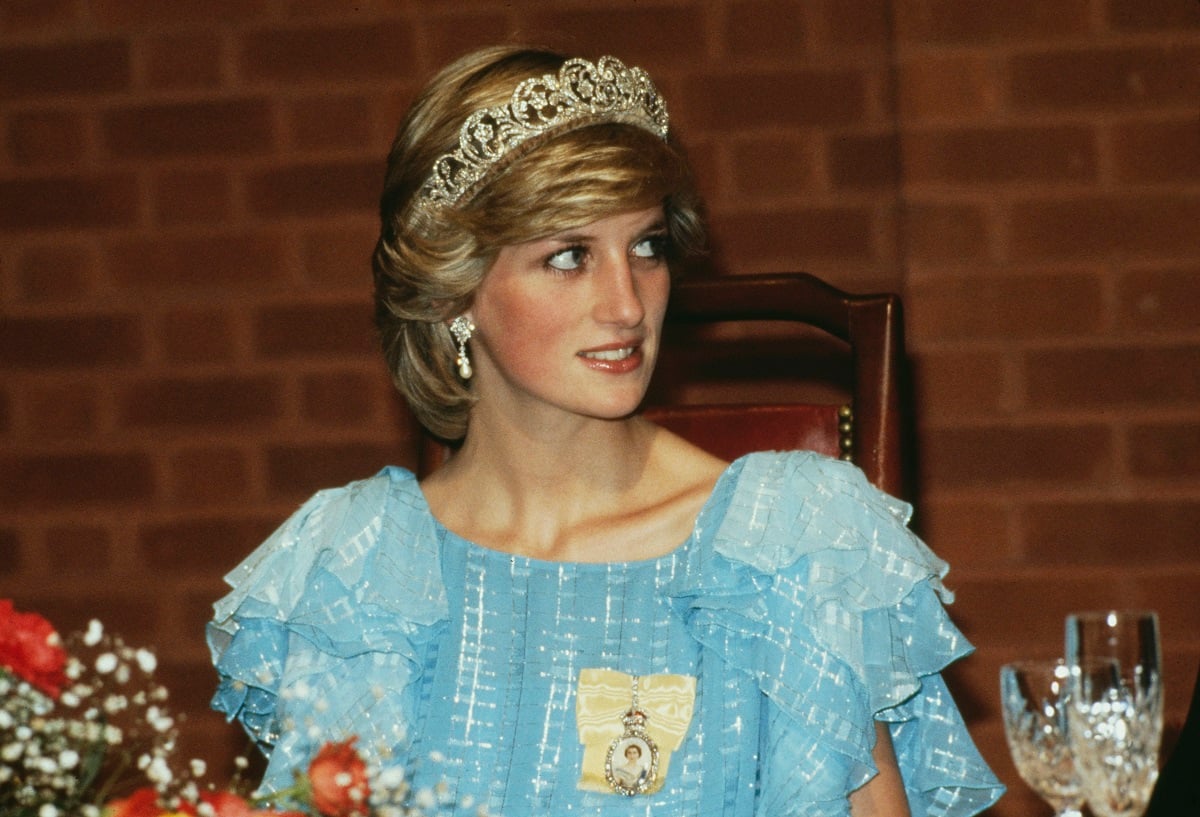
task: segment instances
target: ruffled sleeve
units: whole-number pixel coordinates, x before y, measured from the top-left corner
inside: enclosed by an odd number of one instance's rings
[[[305,764],[322,741],[357,736],[361,750],[382,760],[407,746],[415,705],[413,683],[425,664],[427,652],[446,616],[446,596],[438,570],[437,547],[431,519],[411,473],[387,468],[376,477],[316,494],[225,579],[234,589],[216,604],[214,619],[208,626],[207,639],[220,680],[212,707],[239,721],[270,757],[262,788],[270,791],[292,783],[292,770]]]
[[[1004,790],[978,753],[939,674],[944,667],[972,650],[942,607],[953,599],[941,582],[948,568],[906,527],[912,508],[872,487],[855,466],[804,452],[754,454],[732,465],[709,508],[725,508],[720,519],[701,518],[693,557],[707,562],[687,574],[703,576],[696,585],[672,588],[673,603],[694,637],[734,667],[753,677],[767,698],[758,815],[848,815],[847,795],[874,776],[875,720],[889,723],[913,815],[973,815],[995,801]]]

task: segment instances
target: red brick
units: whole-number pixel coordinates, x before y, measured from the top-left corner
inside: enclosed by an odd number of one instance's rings
[[[1129,576],[1121,587],[1114,587],[1113,575],[1090,571],[1072,570],[1058,573],[984,575],[970,579],[961,578],[950,583],[957,597],[950,611],[955,621],[976,644],[983,640],[994,649],[1003,648],[1016,655],[1053,657],[1061,654],[1064,617],[1072,611],[1119,606],[1140,606],[1137,601],[1150,581]]]
[[[81,11],[77,0],[8,0],[0,5],[0,29],[10,32],[22,30],[65,28],[79,19]]]
[[[16,574],[21,568],[23,564],[20,536],[14,528],[0,527],[0,576]]]
[[[1138,566],[1172,565],[1191,566],[1195,564],[1196,543],[1195,532],[1200,529],[1200,501],[1139,499],[1135,501],[1091,502],[1087,503],[1045,502],[1027,507],[1022,514],[1027,546],[1026,560],[1031,564],[1056,565],[1111,565],[1117,567],[1129,564],[1131,548],[1135,549]]]
[[[233,327],[228,313],[214,309],[190,308],[185,307],[167,311],[159,323],[157,331],[164,359],[172,363],[215,363],[232,361],[236,354]]]
[[[23,297],[33,301],[67,301],[74,300],[90,292],[94,288],[95,260],[90,251],[81,246],[62,242],[47,245],[31,247],[18,257],[16,269],[19,291]]]
[[[745,71],[737,73],[708,73],[691,75],[685,82],[680,103],[693,127],[716,131],[747,130],[776,127],[803,127],[854,124],[866,119],[866,90],[864,78],[859,72],[848,70],[814,70],[787,71]]]
[[[109,249],[107,263],[115,282],[128,288],[157,290],[168,288],[199,290],[260,289],[272,287],[287,276],[286,249],[281,236],[265,233],[223,233],[130,239],[113,242]]]
[[[848,48],[867,49],[872,58],[891,53],[890,43],[893,31],[892,20],[892,4],[887,0],[816,0],[806,4],[811,33],[809,40],[815,48],[830,51],[843,56]]]
[[[702,55],[705,40],[704,15],[694,4],[632,4],[614,8],[596,4],[563,8],[548,4],[523,16],[523,32],[568,52],[594,58],[604,54],[613,54],[656,75],[660,68],[670,65],[691,64]]]
[[[732,170],[729,183],[738,194],[757,197],[794,196],[815,187],[817,173],[811,143],[802,135],[793,135],[786,137],[762,137],[736,142],[731,146]]]
[[[301,382],[301,410],[304,418],[321,425],[336,426],[357,426],[371,417],[375,410],[375,402],[380,393],[379,383],[382,378],[371,378],[359,371],[342,370],[304,376]]]
[[[34,230],[64,230],[132,226],[138,217],[138,191],[134,174],[114,173],[95,176],[61,176],[0,180],[0,232]]]
[[[1010,389],[1004,356],[999,352],[943,351],[930,351],[926,348],[915,359],[915,379],[922,418],[927,421],[932,420],[997,415],[1001,412]],[[912,305],[911,298],[905,302]]]
[[[291,102],[287,106],[287,114],[290,121],[292,140],[297,147],[316,149],[360,147],[370,147],[373,134],[372,110],[368,100],[360,96],[308,96]]]
[[[154,468],[149,456],[141,453],[77,453],[56,455],[48,454],[23,456],[0,453],[0,507],[10,511],[49,507],[68,508],[97,505],[125,505],[146,502],[154,497]]]
[[[1117,282],[1117,325],[1134,332],[1193,330],[1197,328],[1197,311],[1200,304],[1200,266],[1185,266],[1166,269],[1136,269],[1121,274]]]
[[[1200,346],[1165,346],[1140,348],[1108,348],[1048,349],[1024,355],[1029,404],[1038,408],[1098,409],[1108,412],[1123,407],[1160,407],[1197,404],[1200,400]]]
[[[967,338],[1007,339],[1082,335],[1101,331],[1104,317],[1104,295],[1101,281],[1096,275],[1042,272],[1037,274],[1006,276],[964,275],[955,278],[941,277],[910,281],[906,292],[910,333],[919,342],[926,340],[940,341]]]
[[[212,447],[181,450],[173,454],[168,461],[171,496],[176,503],[188,507],[196,507],[208,504],[233,503],[244,503],[251,495],[251,469],[246,455],[241,451],[231,448]]]
[[[1086,0],[1012,0],[1003,4],[965,4],[955,0],[911,0],[896,5],[896,35],[899,40],[917,43],[953,43],[970,44],[1025,40],[1086,33],[1090,27],[1090,3]]]
[[[383,179],[383,165],[378,161],[332,161],[326,163],[285,166],[251,175],[246,182],[249,205],[254,213],[269,217],[306,216],[324,216],[349,212],[374,213]]]
[[[1134,476],[1155,479],[1184,479],[1200,477],[1200,422],[1168,422],[1164,422],[1134,426],[1128,432],[1128,442],[1130,469]]]
[[[1200,180],[1200,128],[1194,115],[1183,119],[1147,122],[1132,122],[1114,127],[1112,141],[1116,176],[1119,181],[1137,183],[1174,183]]]
[[[1161,46],[1080,50],[1075,49],[1017,55],[1011,58],[1009,96],[1017,109],[1085,110],[1140,109],[1171,104],[1192,105],[1200,95],[1200,47],[1177,44],[1165,44]]]
[[[143,338],[137,317],[121,315],[91,315],[74,317],[10,318],[0,322],[0,367],[30,370],[49,369],[64,369],[131,364],[142,358]]]
[[[179,156],[228,155],[253,155],[268,152],[274,141],[272,116],[269,103],[264,97],[196,102],[159,104],[117,109],[104,113],[101,124],[107,149],[115,156],[122,158],[149,158]]]
[[[949,54],[923,54],[918,58],[907,59],[900,65],[898,78],[899,110],[904,120],[917,122],[941,118],[965,118],[979,115],[996,107],[995,69],[990,59],[977,53]]]
[[[724,38],[727,52],[736,59],[751,60],[774,57],[794,58],[798,54],[806,52],[806,31],[804,5],[786,0],[743,0],[729,4],[724,13]]]
[[[324,18],[347,13],[344,0],[285,0],[277,5],[283,16],[289,19]],[[407,0],[371,0],[371,2],[353,7],[355,12],[370,12],[377,15],[398,16],[401,12],[410,12],[413,4]],[[438,9],[442,4],[436,3],[429,8]]]
[[[397,452],[389,446],[370,443],[314,444],[269,447],[266,453],[268,487],[272,495],[291,498],[308,495],[320,489],[343,484],[370,476],[394,460]]]
[[[124,385],[118,392],[118,415],[122,426],[136,428],[160,428],[181,433],[194,428],[239,428],[268,426],[278,420],[282,413],[280,386],[273,378],[249,376],[220,375],[200,378],[148,379]]]
[[[1114,255],[1131,254],[1159,257],[1181,254],[1200,255],[1200,195],[1178,194],[1125,194],[1056,200],[1031,199],[1013,202],[1010,214],[1010,242],[1013,256],[1018,259],[1085,258],[1098,257],[1110,260]]]
[[[73,382],[64,384],[47,383],[30,385],[26,396],[27,408],[27,425],[33,438],[59,440],[85,437],[99,430],[102,413],[99,394],[94,384]]]
[[[833,259],[865,261],[872,257],[873,226],[870,212],[864,208],[847,207],[805,208],[777,208],[766,212],[738,214],[721,218],[714,216],[713,233],[717,238],[719,253],[747,266],[775,266],[781,269],[818,268]]]
[[[342,225],[334,227],[318,228],[305,233],[302,245],[302,265],[305,278],[323,286],[335,288],[353,288],[368,299],[371,291],[371,257],[379,231],[374,225],[359,227]]]
[[[234,205],[233,181],[225,170],[214,169],[169,169],[164,171],[153,180],[151,193],[154,222],[166,225],[183,224],[224,223],[232,220]]]
[[[1106,17],[1112,27],[1119,30],[1142,31],[1152,31],[1158,29],[1183,29],[1200,27],[1200,4],[1175,0],[1106,0]]]
[[[41,99],[61,95],[103,95],[128,89],[131,78],[129,47],[127,43],[113,39],[0,48],[0,99]]]
[[[370,79],[395,80],[415,73],[416,44],[412,25],[397,21],[318,27],[262,29],[245,34],[240,44],[239,65],[248,78],[291,82],[326,79],[341,81]]]
[[[178,25],[185,22],[212,25],[218,21],[227,24],[265,19],[270,16],[272,4],[267,0],[177,0],[168,5],[150,0],[92,0],[90,6],[96,19],[109,26],[125,29],[149,28],[162,24]]]
[[[920,262],[978,262],[989,257],[990,239],[988,218],[982,207],[972,204],[948,204],[925,201],[914,201],[905,208],[903,233],[906,241],[906,252],[912,260]]]
[[[214,32],[169,34],[151,38],[144,43],[146,83],[149,87],[177,89],[219,88],[224,78],[223,47],[221,36]]]
[[[22,588],[15,600],[18,609],[35,610],[51,621],[61,634],[82,633],[91,619],[99,619],[108,633],[118,635],[129,644],[151,646],[155,644],[157,622],[161,618],[150,595],[140,592],[129,593],[128,585],[122,582],[93,583],[85,593],[49,588],[45,593],[35,593],[32,588]]]
[[[897,187],[901,179],[900,154],[896,135],[892,133],[835,136],[828,139],[828,167],[832,183],[836,188],[889,190]]]
[[[140,553],[151,568],[200,573],[209,572],[222,575],[234,566],[251,550],[270,534],[273,525],[267,520],[243,519],[202,518],[141,525],[137,539]]]
[[[941,500],[926,500],[918,507],[915,523],[921,535],[940,557],[948,561],[952,566],[951,579],[956,582],[959,577],[977,571],[985,571],[1000,566],[1011,566],[1016,560],[1012,540],[1014,529],[1011,510],[996,502]]]
[[[1071,426],[993,426],[962,428],[939,428],[923,435],[921,441],[922,483],[932,490],[1040,484],[1055,487],[1091,485],[1109,481],[1113,466],[1112,442],[1109,430],[1103,426],[1075,425]]]
[[[419,19],[419,38],[423,44],[428,64],[439,66],[447,64],[463,54],[496,43],[498,33],[513,30],[510,13],[486,8],[463,10],[455,8],[449,13],[422,13]],[[438,7],[438,11],[449,8],[449,4]]]
[[[906,182],[917,184],[944,184],[970,186],[982,184],[1048,182],[1093,182],[1097,175],[1096,139],[1091,128],[1071,126],[1051,127],[1011,127],[971,128],[931,131],[906,131],[901,144]]]
[[[45,538],[46,560],[56,570],[68,575],[95,576],[111,568],[113,544],[110,532],[104,528],[93,526],[55,526],[46,531]]]
[[[61,110],[36,110],[14,113],[9,119],[8,147],[15,164],[25,166],[48,166],[78,164],[82,162],[87,146],[86,126],[82,117],[77,113]]]
[[[258,355],[267,358],[283,358],[334,355],[375,355],[377,344],[370,305],[365,302],[280,305],[260,309],[255,316],[253,326],[254,346]]]

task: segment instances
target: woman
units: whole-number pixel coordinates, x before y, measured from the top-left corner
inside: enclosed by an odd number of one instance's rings
[[[760,454],[726,464],[635,415],[654,367],[674,260],[699,250],[703,234],[687,165],[669,130],[666,109],[648,76],[609,57],[595,63],[503,46],[468,55],[437,76],[403,122],[390,157],[375,259],[377,319],[394,381],[428,430],[461,446],[445,465],[422,481],[400,468],[314,497],[229,578],[235,590],[219,604],[209,637],[222,681],[213,705],[243,723],[270,755],[265,787],[284,787],[322,740],[353,734],[376,762],[406,768],[417,786],[437,784],[464,810],[482,803],[494,814],[846,815],[972,814],[992,803],[1001,790],[976,752],[937,672],[969,649],[940,606],[942,563],[906,530],[907,506],[874,490],[853,466],[804,453]],[[632,786],[615,770],[629,745],[643,752],[644,775]]]

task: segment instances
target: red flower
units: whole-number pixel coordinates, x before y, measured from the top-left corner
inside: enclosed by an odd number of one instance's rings
[[[313,804],[322,816],[329,817],[367,817],[369,790],[366,765],[354,747],[355,738],[342,742],[325,744],[310,764],[308,772]]]
[[[152,787],[147,786],[137,789],[129,797],[112,801],[105,805],[104,817],[162,817],[168,813],[195,814],[195,810],[188,806],[183,806],[176,812],[169,812],[160,805],[157,791]]]
[[[200,801],[211,806],[216,817],[304,817],[300,811],[277,811],[273,809],[257,809],[246,800],[231,792],[206,792],[200,795]]]
[[[245,799],[231,792],[206,792],[201,795],[201,800],[212,807],[215,817],[304,817],[303,813],[291,811],[278,811],[271,809],[256,809]]]
[[[57,699],[66,681],[64,671],[67,655],[53,626],[44,618],[36,614],[16,612],[10,600],[0,600],[0,666],[7,669],[51,697]]]

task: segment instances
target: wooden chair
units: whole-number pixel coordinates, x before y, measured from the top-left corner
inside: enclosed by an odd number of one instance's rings
[[[685,278],[674,284],[664,332],[665,340],[654,385],[644,410],[645,416],[714,454],[729,459],[757,450],[809,449],[855,461],[875,485],[896,496],[905,497],[901,377],[904,349],[901,309],[898,297],[892,294],[852,295],[805,273]],[[753,398],[716,403],[705,401],[706,385],[731,375],[769,381],[756,387]],[[820,381],[818,393],[843,392],[841,400],[778,399],[781,381],[800,381],[815,373]],[[450,453],[445,445],[423,436],[418,471],[423,474],[435,469]],[[829,338],[841,345],[831,353]],[[701,402],[688,397],[700,393]]]

